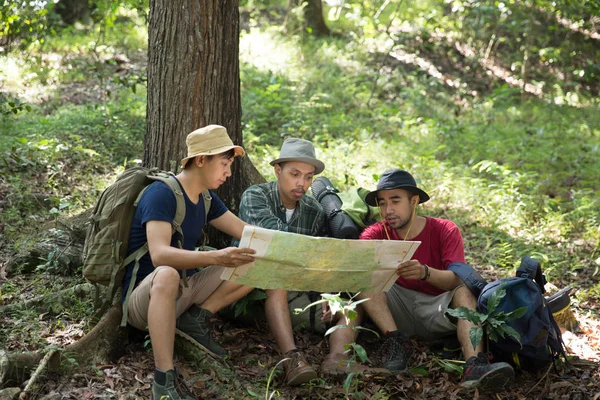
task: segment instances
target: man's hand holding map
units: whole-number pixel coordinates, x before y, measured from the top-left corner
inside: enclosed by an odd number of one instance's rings
[[[255,261],[236,268],[226,268],[221,276],[222,279],[234,281],[244,285],[264,289],[282,289],[300,291],[334,292],[343,291],[355,292],[360,291],[387,291],[397,279],[396,269],[400,263],[410,259],[421,242],[409,241],[366,240],[347,240],[308,236],[265,229],[253,226],[246,226],[239,246],[256,249]]]

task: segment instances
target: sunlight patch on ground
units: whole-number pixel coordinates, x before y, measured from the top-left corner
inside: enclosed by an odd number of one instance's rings
[[[566,347],[569,354],[577,356],[582,359],[593,361],[600,361],[600,323],[597,318],[597,317],[590,313],[583,313],[582,310],[575,310],[576,319],[579,325],[580,333],[576,334],[570,331],[565,331],[562,336]]]
[[[303,60],[298,50],[298,46],[272,33],[258,30],[253,28],[249,33],[242,32],[240,36],[240,61],[251,65],[260,70],[267,71],[271,71],[275,73],[284,75],[291,79],[297,80],[302,69]]]
[[[12,54],[0,58],[0,92],[6,92],[11,96],[15,96],[28,103],[36,104],[41,102],[48,98],[50,93],[57,88],[51,81],[44,85],[39,82],[38,75],[35,71],[27,71],[20,57],[16,57]],[[53,55],[44,55],[50,57]],[[56,55],[60,60],[60,56]]]
[[[0,58],[0,85],[3,89],[6,88],[12,91],[16,91],[20,87],[23,76],[23,72],[21,67],[19,64],[18,59],[11,54],[5,56]]]

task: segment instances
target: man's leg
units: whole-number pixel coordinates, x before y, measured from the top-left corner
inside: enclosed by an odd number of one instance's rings
[[[188,287],[182,289],[182,294],[177,303],[177,334],[194,344],[199,346],[218,357],[224,357],[228,353],[214,340],[211,321],[212,315],[246,295],[254,289],[233,282],[221,280],[220,276],[223,271],[223,267],[217,266],[209,266],[196,273],[188,279]]]
[[[216,313],[240,299],[249,294],[255,288],[241,285],[237,283],[229,281],[223,281],[213,293],[204,301],[199,305],[212,313]]]
[[[361,360],[357,358],[354,362],[349,362],[351,352],[346,352],[345,346],[356,342],[359,332],[356,328],[360,325],[364,317],[364,311],[360,305],[356,309],[358,316],[353,320],[348,322],[346,328],[339,328],[330,334],[329,341],[330,349],[329,353],[324,359],[321,365],[321,373],[332,375],[354,373],[388,375],[389,371],[382,368],[371,368],[361,364]],[[346,319],[340,311],[335,317],[332,326],[342,325],[346,325]]]
[[[282,354],[284,354],[292,350],[296,349],[293,334],[290,312],[288,308],[288,294],[286,290],[266,290],[265,292],[268,297],[265,304],[265,313],[267,322],[271,333]]]
[[[176,301],[179,289],[180,278],[177,270],[170,268],[158,270],[155,276],[150,291],[150,300],[148,308],[148,328],[152,344],[156,367],[164,372],[174,368],[173,362],[174,340],[176,317]]]
[[[363,299],[367,298],[370,299],[361,304],[369,317],[383,334],[398,330],[396,323],[388,305],[388,298],[385,292],[378,292],[376,293],[361,293],[356,297],[359,299]]]
[[[364,316],[364,312],[360,306],[355,309],[358,313],[357,317],[353,320],[348,322],[347,326],[344,328],[339,328],[330,334],[329,342],[330,348],[329,354],[344,354],[346,350],[344,346],[355,342],[359,333],[356,327],[360,326]],[[340,311],[335,317],[332,326],[345,325],[347,321]]]
[[[173,355],[176,315],[176,302],[179,291],[180,279],[178,272],[172,267],[157,267],[155,271],[145,279],[140,284],[132,293],[128,307],[129,323],[140,330],[145,330],[147,325],[150,335],[156,367],[164,372],[173,369]]]
[[[395,283],[388,292],[368,293],[360,293],[359,299],[368,298],[370,299],[361,304],[364,308],[371,319],[377,326],[382,334],[382,338],[383,342],[380,350],[383,360],[383,367],[393,372],[398,372],[404,370],[407,366],[413,351],[409,336],[405,333],[413,331],[411,325],[412,317],[410,313],[411,307],[408,306],[410,297],[405,294],[405,290]],[[403,323],[402,330],[397,329],[399,320]]]
[[[170,267],[157,267],[154,272],[143,280],[137,288],[133,291],[128,305],[129,323],[139,329],[144,330],[148,326],[154,355],[156,368],[152,390],[153,398],[160,398],[167,397],[171,398],[192,399],[192,395],[187,388],[178,381],[178,377],[174,369],[173,354],[176,315],[176,303],[179,292],[180,278],[178,271]]]
[[[309,365],[302,353],[297,350],[294,340],[290,312],[288,306],[288,292],[285,290],[265,290],[268,297],[265,304],[265,314],[269,328],[281,352],[287,360],[283,363],[286,376],[285,378],[288,385],[297,385],[308,382],[317,377],[316,371]]]
[[[484,391],[493,392],[501,391],[514,380],[514,370],[509,364],[502,362],[490,364],[486,354],[484,352],[483,339],[474,350],[470,339],[469,332],[473,324],[466,320],[462,319],[458,319],[457,324],[457,336],[460,343],[466,361],[464,369],[462,385],[471,388],[477,387]],[[464,285],[456,289],[451,304],[451,308],[463,307],[476,310],[477,303],[475,297]]]
[[[477,355],[480,352],[484,352],[483,339],[474,350],[470,338],[470,329],[475,326],[466,319],[458,319],[456,326],[457,337],[459,341],[465,360]],[[464,307],[469,309],[476,310],[477,302],[473,294],[464,286],[457,288],[454,294],[451,304],[450,303],[451,308]]]

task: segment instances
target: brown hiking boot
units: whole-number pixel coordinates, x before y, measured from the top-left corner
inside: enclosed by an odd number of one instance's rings
[[[308,363],[302,353],[299,350],[295,349],[284,354],[284,357],[288,359],[283,363],[286,383],[291,386],[299,385],[308,382],[317,377],[317,373]]]
[[[321,365],[321,371],[322,375],[346,375],[351,373],[369,375],[391,375],[390,371],[384,368],[376,368],[368,367],[357,362],[351,362],[344,354],[336,353],[329,353],[324,359]]]

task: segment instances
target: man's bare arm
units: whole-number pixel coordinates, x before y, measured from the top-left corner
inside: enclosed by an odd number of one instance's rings
[[[253,249],[229,247],[224,249],[212,251],[205,251],[201,252],[181,249],[171,246],[172,227],[170,223],[163,221],[148,221],[146,224],[146,230],[150,255],[154,266],[170,266],[179,270],[190,269],[212,265],[220,265],[226,267],[236,267],[254,261],[254,258],[250,255],[255,253]]]
[[[241,238],[244,227],[248,224],[229,211],[227,211],[221,216],[209,222],[210,225],[214,227],[220,231],[225,233],[239,240]]]
[[[424,278],[429,275],[426,280],[431,284],[445,291],[449,291],[463,284],[462,280],[457,275],[450,271],[444,271],[435,269],[431,267],[427,267],[419,262],[418,260],[411,260],[400,264],[396,271],[397,274],[405,279],[412,279],[419,280]]]

